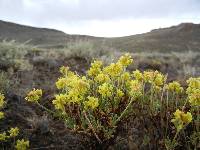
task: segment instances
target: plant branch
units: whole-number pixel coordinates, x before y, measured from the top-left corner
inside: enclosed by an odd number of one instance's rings
[[[55,114],[55,113],[42,105],[38,103],[37,104],[38,106],[45,110],[49,113],[51,114]]]
[[[131,100],[125,109],[114,123],[114,125],[121,120],[121,119],[125,114],[131,105],[134,99],[132,98]]]
[[[85,117],[89,124],[89,125],[93,132],[95,136],[99,143],[103,143],[102,142],[96,133],[94,128],[93,128],[92,124],[89,119],[85,111],[83,113]]]

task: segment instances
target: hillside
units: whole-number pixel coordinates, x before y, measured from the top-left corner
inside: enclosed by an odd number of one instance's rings
[[[91,36],[77,35],[71,35],[64,33],[64,32],[53,29],[42,28],[38,28],[29,26],[21,25],[9,22],[1,21],[0,22],[0,40],[14,40],[17,42],[25,42],[29,41],[30,44],[42,46],[57,46],[62,45],[68,42],[81,39],[87,40],[88,39],[92,39],[95,38]]]
[[[174,26],[167,28],[156,29],[144,34],[140,34],[131,36],[116,38],[111,39],[111,42],[112,40],[114,46],[120,49],[122,49],[130,51],[147,51],[145,50],[152,51],[160,51],[164,52],[173,51],[185,51],[189,50],[194,51],[200,51],[200,24],[184,23],[181,24],[177,26]]]
[[[0,39],[12,40],[16,40],[18,42],[24,42],[29,41],[30,44],[38,45],[44,47],[53,47],[51,46],[57,47],[61,47],[69,42],[83,40],[100,41],[100,45],[102,42],[119,50],[124,50],[132,52],[137,51],[160,51],[164,52],[175,51],[189,51],[187,50],[196,51],[200,51],[200,24],[187,23],[183,23],[179,25],[166,28],[156,29],[151,31],[147,33],[129,36],[113,38],[104,38],[82,35],[71,35],[57,30],[44,28],[38,28],[27,26],[17,24],[3,21],[0,21]]]

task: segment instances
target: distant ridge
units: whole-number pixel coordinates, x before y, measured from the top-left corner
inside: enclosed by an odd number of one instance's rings
[[[150,32],[142,34],[135,35],[123,37],[115,38],[113,40],[113,45],[118,48],[123,49],[125,49],[131,51],[147,51],[145,50],[152,51],[161,51],[165,52],[172,51],[189,51],[187,50],[195,51],[199,51],[200,53],[200,24],[187,23],[183,23],[176,26],[174,26],[166,28],[155,29]]]
[[[93,38],[92,36],[78,35],[73,35],[67,34],[61,31],[53,29],[43,28],[39,28],[28,26],[18,24],[9,22],[3,21],[0,20],[0,40],[14,40],[18,42],[21,42],[30,41],[31,44],[38,45],[57,45],[69,42],[74,40],[85,39],[89,39]]]
[[[102,41],[106,44],[120,50],[131,51],[160,51],[164,52],[175,51],[189,51],[187,50],[196,51],[200,51],[200,24],[186,23],[182,23],[176,26],[165,28],[155,29],[147,33],[129,36],[113,38],[103,38],[91,36],[83,35],[72,35],[64,33],[64,32],[53,29],[43,28],[39,28],[28,26],[21,25],[14,23],[3,21],[0,20],[0,40],[15,40],[18,42],[24,42],[30,40],[30,44],[45,46],[50,46],[63,45],[69,42],[74,41],[81,40]]]

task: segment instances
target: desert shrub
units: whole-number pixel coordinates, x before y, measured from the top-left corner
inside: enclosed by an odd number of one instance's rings
[[[87,41],[77,41],[79,42],[74,42],[67,44],[66,48],[64,48],[65,54],[65,56],[69,58],[74,57],[84,58],[88,60],[92,60],[94,58],[98,58],[102,56],[109,55],[110,55],[111,52],[113,52],[113,49],[102,44],[103,45],[96,45],[95,42]]]
[[[3,71],[1,72],[0,73],[0,92],[4,92],[3,93],[7,92],[7,91],[9,88],[10,82],[8,77],[8,73],[7,73]]]
[[[18,58],[22,58],[26,55],[27,51],[27,47],[29,47],[22,44],[15,43],[14,41],[6,42],[8,41],[4,41],[0,43],[0,49],[1,55],[3,58],[1,59],[6,59],[8,60]],[[30,47],[29,48],[30,50]]]
[[[152,121],[156,120],[159,122],[162,133],[160,138],[163,142],[166,149],[174,149],[180,146],[179,143],[188,147],[197,148],[197,141],[199,133],[199,127],[200,85],[200,78],[191,78],[187,80],[188,86],[185,90],[178,81],[167,83],[167,76],[157,71],[147,70],[142,72],[138,70],[131,72],[126,69],[133,61],[133,60],[129,54],[120,57],[118,61],[105,66],[102,61],[96,60],[92,63],[86,75],[82,76],[70,71],[68,67],[60,67],[61,76],[56,83],[56,86],[60,92],[57,93],[52,103],[55,109],[51,110],[40,104],[40,100],[42,96],[42,89],[34,89],[27,94],[26,100],[35,104],[44,109],[55,117],[59,118],[65,122],[67,128],[77,132],[82,132],[96,137],[96,138],[100,143],[113,138],[118,126],[130,115],[138,116],[143,118],[150,117]],[[180,136],[191,137],[189,142],[181,140]],[[136,107],[138,108],[136,112]]]
[[[199,52],[187,51],[189,52],[182,53],[174,52],[172,53],[174,57],[178,58],[181,64],[181,69],[179,70],[179,74],[183,74],[182,75],[187,77],[192,76],[198,76],[199,74],[200,67],[198,62],[200,55],[200,53]]]
[[[27,61],[26,56],[30,50],[35,49],[29,45],[24,44],[20,44],[13,41],[7,42],[9,41],[2,41],[4,42],[0,42],[0,61],[2,65],[2,63],[7,67],[6,71],[8,68],[12,68],[20,70],[30,70],[32,67],[28,60]]]

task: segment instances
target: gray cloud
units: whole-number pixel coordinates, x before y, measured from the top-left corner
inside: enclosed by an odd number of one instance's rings
[[[174,17],[185,17],[183,16],[192,17],[197,17],[197,15],[200,15],[200,0],[0,0],[0,17],[16,18],[32,20],[33,21],[51,22],[52,20],[59,21],[64,20],[68,21],[97,20],[121,19],[132,18],[134,19],[139,18],[151,18]]]
[[[184,21],[188,19],[191,20],[200,21],[200,0],[0,0],[0,19],[9,21],[13,21],[19,23],[32,25],[36,26],[51,27],[56,27],[61,25],[63,30],[65,28],[64,25],[68,26],[67,28],[69,29],[74,26],[78,27],[87,26],[89,27],[90,22],[95,21],[100,21],[104,22],[109,21],[114,21],[114,22],[127,19],[132,20],[157,19],[179,20],[183,19]]]

